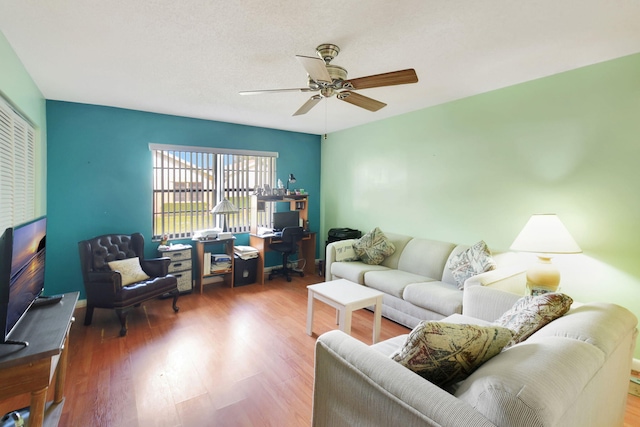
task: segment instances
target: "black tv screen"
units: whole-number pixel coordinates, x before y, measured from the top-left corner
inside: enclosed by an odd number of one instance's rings
[[[0,337],[4,343],[9,340],[9,335],[27,311],[33,302],[42,292],[44,288],[46,241],[46,217],[42,217],[33,221],[6,229],[0,241]]]

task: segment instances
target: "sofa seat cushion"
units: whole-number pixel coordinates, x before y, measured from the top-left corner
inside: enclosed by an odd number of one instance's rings
[[[422,308],[439,313],[446,316],[456,313],[462,313],[463,292],[458,289],[456,285],[446,283],[438,281],[411,283],[405,287],[402,297],[404,300]]]
[[[455,396],[469,404],[495,424],[501,426],[513,425],[542,426],[556,426],[566,410],[581,393],[605,361],[604,353],[594,346],[585,342],[559,337],[546,337],[534,342],[529,340],[505,350],[484,364],[458,386]]]
[[[429,281],[434,279],[400,270],[388,269],[387,270],[371,271],[366,272],[364,278],[366,286],[370,287],[402,299],[405,287],[412,283]]]
[[[408,337],[408,334],[403,334],[398,336],[391,338],[375,344],[371,345],[371,348],[379,352],[388,357],[395,353],[406,341]]]
[[[361,284],[361,285],[365,284],[364,279],[365,273],[369,271],[382,271],[389,270],[389,268],[381,265],[371,265],[358,261],[353,262],[335,262],[331,264],[331,274],[340,278],[343,278],[355,283]]]

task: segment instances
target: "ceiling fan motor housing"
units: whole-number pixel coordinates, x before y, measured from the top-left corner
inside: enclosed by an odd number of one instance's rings
[[[340,50],[338,46],[333,44],[325,43],[317,46],[316,51],[317,53],[327,64],[339,54]]]

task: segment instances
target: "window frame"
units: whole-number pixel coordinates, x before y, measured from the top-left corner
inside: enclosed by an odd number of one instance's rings
[[[0,232],[5,229],[30,220],[36,217],[36,151],[37,135],[36,126],[0,93]]]
[[[210,147],[173,145],[150,143],[149,148],[152,158],[152,241],[163,240],[164,235],[169,240],[192,238],[194,231],[222,226],[224,220],[223,216],[210,213],[211,209],[225,197],[239,209],[237,213],[227,214],[226,218],[229,230],[234,233],[248,233],[250,229],[250,199],[256,188],[266,184],[273,187],[276,179],[277,152],[214,148]],[[176,184],[184,189],[176,195]]]

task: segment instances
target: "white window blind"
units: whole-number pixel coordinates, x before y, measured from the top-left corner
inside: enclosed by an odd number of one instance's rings
[[[250,231],[250,197],[256,188],[267,184],[273,187],[274,182],[277,153],[238,150],[215,149],[204,147],[171,146],[156,144],[150,144],[153,160],[153,239],[157,240],[166,235],[170,239],[190,238],[195,231],[222,225],[224,219],[219,215],[215,215],[210,212],[224,197],[239,209],[237,213],[227,215],[226,219],[229,231],[236,233]]]
[[[35,129],[30,123],[18,114],[4,98],[0,97],[0,233],[6,228],[29,220],[35,217]]]

